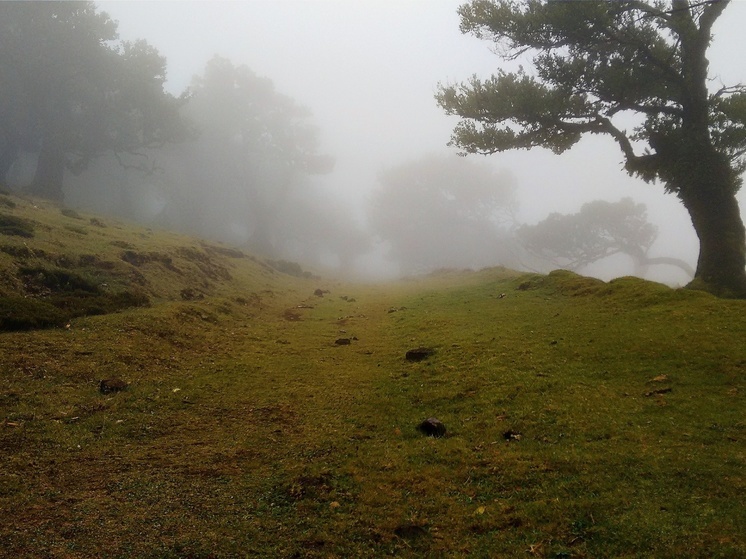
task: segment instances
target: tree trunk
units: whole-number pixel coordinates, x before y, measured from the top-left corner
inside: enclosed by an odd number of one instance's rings
[[[12,166],[18,158],[19,148],[15,145],[11,145],[8,141],[0,150],[0,185],[4,186],[7,182],[8,175]]]
[[[59,139],[55,134],[50,134],[44,139],[41,150],[39,154],[34,178],[29,192],[34,195],[49,199],[58,202],[62,202],[63,198],[63,190],[62,192],[65,164],[65,154],[60,144]]]
[[[734,192],[724,189],[707,188],[694,192],[680,192],[679,195],[691,217],[694,228],[700,240],[700,248],[696,272],[690,287],[707,290],[719,296],[746,298],[746,233]]]

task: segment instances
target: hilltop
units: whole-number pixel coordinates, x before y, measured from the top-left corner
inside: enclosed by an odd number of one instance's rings
[[[291,263],[269,262],[231,247],[66,210],[38,200],[0,195],[0,516],[0,557],[116,558],[339,557],[744,557],[745,444],[746,303],[625,277],[608,283],[564,272],[536,276],[498,268],[474,272],[445,272],[384,285],[353,284],[310,276]],[[444,438],[425,437],[416,427],[427,417],[437,417],[447,427]],[[422,361],[406,360],[406,352],[420,347],[430,350]],[[120,382],[107,390],[101,379]]]

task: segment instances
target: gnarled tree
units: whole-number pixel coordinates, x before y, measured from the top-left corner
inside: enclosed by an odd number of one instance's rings
[[[469,153],[489,153],[540,146],[561,154],[587,134],[607,134],[615,140],[624,155],[626,172],[649,182],[660,181],[668,192],[677,195],[688,211],[701,244],[693,285],[726,296],[746,297],[746,237],[736,198],[746,164],[746,86],[738,85],[708,91],[708,48],[711,42],[713,26],[731,0],[613,1],[591,0],[580,2],[553,0],[477,0],[459,7],[462,32],[496,42],[496,52],[507,61],[530,55],[534,71],[500,72],[485,81],[475,77],[468,83],[440,88],[436,99],[445,112],[463,117],[454,130],[452,143]]]
[[[123,153],[185,137],[187,130],[177,114],[181,101],[163,91],[167,61],[145,41],[119,42],[115,23],[92,2],[0,2],[0,183],[4,180],[22,151],[38,156],[31,193],[61,201],[64,174],[66,170],[79,173],[94,159],[108,152]]]
[[[644,204],[636,203],[629,197],[616,202],[598,200],[584,204],[578,213],[563,215],[554,212],[536,225],[524,225],[517,229],[518,240],[528,252],[556,267],[577,271],[588,265],[618,254],[625,254],[632,259],[636,275],[643,276],[651,265],[665,265],[677,267],[690,277],[696,272],[684,261],[671,257],[650,257],[649,252],[658,235],[658,228],[647,220],[647,211]]]

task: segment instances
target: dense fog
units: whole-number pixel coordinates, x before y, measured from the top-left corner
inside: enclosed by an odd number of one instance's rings
[[[429,272],[443,268],[474,269],[495,265],[542,272],[561,267],[606,279],[633,274],[678,286],[690,281],[699,246],[686,210],[658,184],[646,184],[624,173],[618,146],[609,138],[589,137],[561,156],[542,149],[463,157],[447,144],[457,119],[446,116],[433,99],[439,85],[467,80],[472,74],[487,77],[503,66],[487,42],[459,33],[458,0],[253,0],[230,2],[96,2],[97,9],[115,20],[126,58],[119,75],[134,68],[147,69],[168,96],[168,107],[158,107],[159,121],[148,140],[114,146],[65,169],[62,202],[72,208],[96,211],[222,241],[273,259],[291,260],[318,273],[377,279]],[[746,2],[733,2],[716,26],[710,56],[713,87],[746,82],[742,57]],[[24,190],[39,170],[31,139],[9,166],[4,180],[11,189]],[[146,93],[132,88],[133,100]],[[742,214],[746,199],[740,194]]]

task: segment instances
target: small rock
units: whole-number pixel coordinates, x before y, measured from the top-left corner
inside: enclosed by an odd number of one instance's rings
[[[424,434],[424,435],[439,438],[445,436],[446,432],[446,428],[444,424],[438,419],[434,417],[430,417],[421,422],[418,427],[418,430]]]
[[[503,433],[503,437],[506,441],[510,442],[511,441],[520,441],[522,438],[522,434],[518,432],[510,430],[507,431]]]
[[[408,361],[421,361],[435,354],[435,350],[431,348],[423,347],[418,348],[407,351],[405,356]]]
[[[119,392],[125,390],[128,386],[126,382],[120,379],[115,378],[113,379],[105,379],[100,381],[99,386],[99,390],[101,394],[107,394]]]
[[[350,345],[352,340],[349,338],[340,338],[335,341],[336,346],[337,345],[341,345],[339,346],[346,345]]]
[[[318,297],[324,297],[325,294],[330,292],[327,290],[323,290],[319,288],[314,291],[314,295]]]

